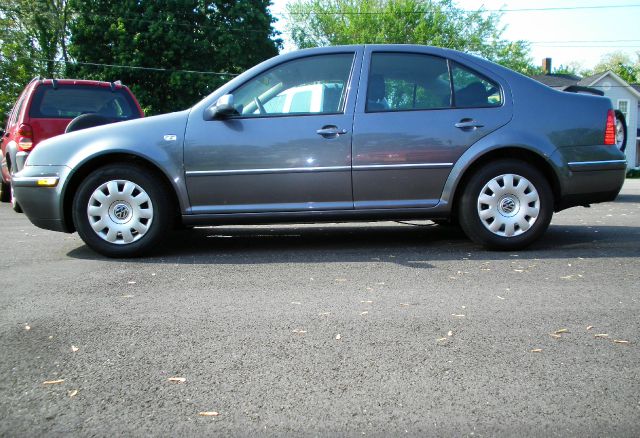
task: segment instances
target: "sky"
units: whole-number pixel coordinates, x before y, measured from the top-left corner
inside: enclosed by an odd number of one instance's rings
[[[593,7],[589,9],[532,11],[504,11],[500,24],[507,27],[502,37],[509,40],[525,40],[531,42],[531,54],[535,64],[540,65],[543,58],[550,57],[554,66],[579,64],[583,68],[592,69],[605,54],[616,51],[628,53],[634,62],[637,58],[636,52],[640,52],[640,0],[459,0],[455,2],[459,8],[474,10],[483,7],[488,10],[508,9]],[[276,24],[276,28],[284,33],[285,25],[282,15],[289,0],[273,0],[272,11],[280,21]],[[284,34],[286,52],[295,49]],[[611,7],[634,5],[637,7]],[[594,8],[606,5],[606,8]]]

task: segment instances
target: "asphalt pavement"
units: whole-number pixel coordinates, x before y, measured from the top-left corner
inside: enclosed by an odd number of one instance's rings
[[[0,205],[1,278],[0,305],[0,436],[480,436],[640,436],[640,180],[628,180],[617,202],[572,209],[556,214],[546,235],[528,251],[488,253],[456,231],[427,222],[215,227],[176,232],[153,257],[131,260],[108,260],[85,247],[78,236],[39,230],[5,204]]]

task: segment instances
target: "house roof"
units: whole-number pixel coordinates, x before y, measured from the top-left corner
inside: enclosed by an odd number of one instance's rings
[[[630,85],[611,70],[602,72],[582,78],[578,76],[569,74],[549,74],[532,76],[532,78],[550,87],[564,89],[570,86],[575,85],[600,89],[601,87],[593,85],[606,76],[609,76],[626,88],[630,93],[640,100],[640,84]]]
[[[543,75],[538,75],[532,76],[532,78],[542,83],[551,87],[559,87],[563,88],[572,85],[576,85],[580,79],[580,77],[575,75],[567,74],[547,74]]]

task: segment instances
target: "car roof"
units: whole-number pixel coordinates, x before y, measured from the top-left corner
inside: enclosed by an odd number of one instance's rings
[[[93,80],[73,79],[41,79],[37,81],[37,85],[53,85],[54,80],[57,85],[73,85],[88,86],[108,88],[114,87],[117,89],[126,88],[126,86],[118,82],[109,82]]]

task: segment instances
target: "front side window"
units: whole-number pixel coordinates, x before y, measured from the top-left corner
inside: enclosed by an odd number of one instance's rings
[[[447,108],[451,106],[451,89],[449,72],[446,59],[428,55],[393,53],[372,53],[367,90],[366,112],[420,110]]]
[[[456,107],[463,108],[486,107],[496,107],[502,105],[502,95],[499,87],[496,83],[473,71],[452,61],[452,75],[454,87],[454,103]]]
[[[295,114],[299,115],[310,114],[329,114],[343,112],[346,96],[347,85],[351,71],[354,57],[354,53],[314,56],[290,61],[277,66],[248,81],[233,92],[236,109],[240,115],[254,117]]]

